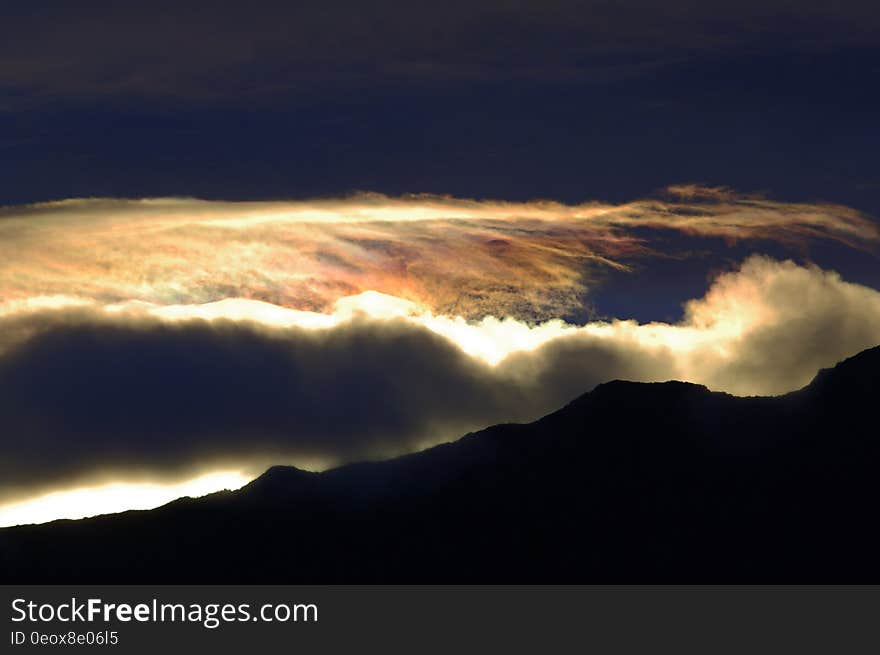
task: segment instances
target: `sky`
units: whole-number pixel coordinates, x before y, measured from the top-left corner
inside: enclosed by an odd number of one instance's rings
[[[534,420],[609,379],[685,380],[737,395],[778,395],[804,386],[822,368],[880,342],[880,168],[876,166],[880,12],[871,3],[751,2],[587,2],[301,3],[7,3],[0,31],[0,525],[155,506],[173,498],[240,486],[272,464],[291,464],[311,469],[411,452],[498,422]]]

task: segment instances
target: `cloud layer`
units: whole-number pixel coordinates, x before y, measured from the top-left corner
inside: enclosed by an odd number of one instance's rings
[[[628,270],[634,259],[656,256],[686,256],[675,252],[662,252],[651,238],[659,232],[734,240],[772,240],[789,243],[812,239],[831,239],[856,247],[873,247],[880,239],[877,225],[857,211],[839,205],[783,203],[715,188],[681,186],[670,189],[667,197],[616,205],[593,203],[571,206],[548,201],[524,203],[467,200],[433,196],[388,197],[369,193],[342,200],[231,203],[178,199],[130,200],[74,200],[0,209],[0,313],[14,311],[23,303],[94,301],[103,304],[137,301],[160,305],[201,304],[232,298],[257,300],[292,309],[330,312],[338,299],[372,290],[412,301],[435,313],[477,319],[488,315],[540,322],[582,311],[588,294],[608,272]]]
[[[360,458],[382,458],[439,443],[497,422],[534,420],[604,381],[683,379],[735,394],[779,394],[805,385],[818,369],[880,342],[880,291],[843,281],[835,272],[756,255],[715,278],[704,295],[686,302],[682,318],[674,323],[587,320],[591,295],[611,275],[631,275],[648,258],[687,259],[695,242],[715,251],[725,243],[773,244],[796,249],[821,241],[871,252],[880,239],[877,223],[850,208],[828,204],[784,203],[720,188],[677,186],[660,197],[622,204],[488,201],[424,195],[397,197],[366,193],[342,199],[234,203],[179,199],[82,199],[0,209],[0,518],[75,509],[64,494],[9,512],[10,504],[74,487],[89,497],[107,497],[93,486],[124,481],[139,498],[111,489],[132,508],[209,480],[244,480],[275,463],[320,468]]]
[[[740,270],[719,276],[704,297],[688,302],[684,319],[677,324],[618,321],[573,326],[557,321],[541,325],[490,318],[472,322],[426,313],[412,303],[375,294],[344,300],[332,316],[275,307],[270,313],[213,311],[211,307],[179,306],[172,316],[138,304],[108,309],[99,305],[31,310],[3,317],[4,333],[18,324],[40,325],[0,357],[0,417],[4,439],[0,445],[0,496],[9,499],[72,484],[121,479],[183,479],[214,470],[256,470],[281,461],[318,468],[354,458],[381,457],[423,447],[495,422],[535,419],[601,382],[616,378],[643,380],[685,379],[738,394],[781,393],[807,384],[817,370],[880,341],[880,291],[844,282],[835,273],[754,256]],[[503,349],[489,357],[480,349],[488,343]]]

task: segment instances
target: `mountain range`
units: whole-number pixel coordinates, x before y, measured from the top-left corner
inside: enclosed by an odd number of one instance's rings
[[[278,465],[240,490],[178,500],[158,509],[0,530],[0,581],[7,583],[435,583],[713,583],[880,583],[880,533],[876,526],[880,497],[878,408],[880,384],[880,346],[821,371],[806,388],[779,397],[736,397],[683,382],[643,383],[616,381],[601,385],[534,423],[497,425],[425,451],[385,461],[356,463],[318,473]]]

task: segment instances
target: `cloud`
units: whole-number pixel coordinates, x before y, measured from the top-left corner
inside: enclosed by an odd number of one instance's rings
[[[0,209],[0,314],[34,302],[97,302],[103,304],[137,301],[159,305],[202,304],[233,298],[255,300],[299,310],[330,312],[338,299],[371,290],[412,301],[435,313],[475,319],[490,315],[538,322],[583,311],[586,298],[606,274],[630,270],[632,262],[641,258],[686,255],[661,250],[659,232],[732,241],[763,239],[796,244],[811,239],[832,239],[853,247],[873,248],[880,239],[877,224],[851,208],[828,204],[784,203],[721,189],[689,186],[671,188],[667,197],[614,205],[595,203],[568,205],[547,201],[520,203],[420,195],[396,198],[367,193],[344,199],[239,203],[178,199],[118,200],[106,199],[72,200]]]
[[[804,385],[819,369],[880,341],[880,293],[818,268],[756,256],[715,279],[704,296],[689,301],[679,323],[638,323],[630,320],[586,321],[590,296],[609,274],[628,275],[645,258],[692,256],[676,249],[676,238],[804,246],[817,240],[869,251],[880,241],[877,223],[848,207],[816,203],[784,203],[727,189],[683,185],[658,197],[621,204],[493,201],[422,195],[391,197],[375,194],[305,201],[213,202],[190,199],[80,199],[0,209],[0,505],[72,487],[93,498],[95,485],[125,481],[145,497],[128,501],[134,507],[206,480],[245,479],[271,464],[288,463],[316,469],[355,459],[385,457],[435,444],[496,422],[533,420],[610,378],[653,381],[680,378],[737,394],[778,394]],[[46,515],[61,496],[21,510]]]
[[[718,277],[704,298],[687,302],[684,327],[712,336],[702,346],[694,351],[682,373],[684,379],[694,379],[714,388],[741,395],[783,393],[804,384],[821,368],[827,367],[857,352],[880,343],[880,291],[864,286],[845,282],[836,273],[756,256],[746,261],[740,271]]]
[[[5,315],[1,327],[35,325],[27,337],[8,344],[0,362],[0,498],[11,500],[69,485],[120,480],[179,480],[217,470],[252,470],[283,462],[320,467],[356,458],[382,457],[423,447],[496,422],[533,419],[556,408],[599,383],[616,378],[643,380],[684,379],[738,394],[781,393],[808,383],[817,370],[880,341],[880,291],[843,281],[834,272],[753,256],[739,269],[719,276],[704,297],[688,302],[683,320],[676,324],[617,321],[571,325],[556,321],[540,325],[492,318],[473,321],[433,314],[404,300],[372,294],[342,301],[321,323],[318,313],[276,307],[254,312],[253,301],[216,306],[149,307],[144,305],[41,307]],[[481,351],[486,344],[495,344],[502,352]]]

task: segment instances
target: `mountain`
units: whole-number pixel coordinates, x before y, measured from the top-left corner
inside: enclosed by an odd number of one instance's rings
[[[319,474],[276,466],[239,491],[177,501],[156,510],[0,530],[0,580],[9,583],[855,583],[880,583],[880,535],[875,522],[880,493],[878,422],[880,346],[823,371],[804,389],[779,397],[736,397],[680,382],[646,384],[616,381],[600,385],[556,412],[528,425],[501,424],[426,451],[386,461],[351,464]]]

